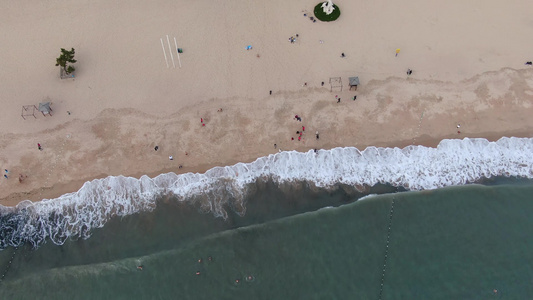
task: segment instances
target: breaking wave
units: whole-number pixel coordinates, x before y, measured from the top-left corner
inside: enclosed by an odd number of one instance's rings
[[[177,201],[198,201],[204,211],[213,213],[217,217],[226,218],[228,206],[240,214],[245,214],[244,201],[248,185],[260,179],[270,179],[277,183],[304,181],[310,182],[318,187],[329,188],[341,184],[356,186],[373,186],[379,183],[402,187],[412,190],[432,189],[448,186],[465,184],[494,176],[511,176],[533,178],[533,138],[502,138],[494,143],[483,139],[466,139],[460,140],[442,140],[437,148],[419,146],[409,146],[402,149],[369,147],[363,151],[351,147],[305,152],[288,151],[262,157],[251,163],[240,163],[230,166],[213,168],[202,174],[194,173],[181,174],[169,173],[160,175],[154,178],[143,176],[139,179],[121,176],[113,176],[86,182],[80,190],[54,199],[47,199],[34,203],[28,200],[22,202],[14,208],[0,206],[0,249],[29,243],[35,248],[49,240],[56,244],[62,244],[69,238],[88,238],[92,229],[102,227],[112,217],[122,217],[142,211],[150,211],[155,208],[157,199],[168,196]]]

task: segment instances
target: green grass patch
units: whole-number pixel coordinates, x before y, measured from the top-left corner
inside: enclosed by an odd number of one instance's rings
[[[334,21],[339,18],[340,14],[341,14],[340,10],[337,5],[333,4],[334,8],[333,12],[329,15],[326,14],[323,10],[322,6],[323,2],[321,2],[315,6],[314,10],[314,14],[317,19],[324,22],[329,22]]]

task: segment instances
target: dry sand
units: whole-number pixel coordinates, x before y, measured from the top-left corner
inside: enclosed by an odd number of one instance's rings
[[[95,0],[3,1],[0,13],[1,100],[0,168],[9,170],[10,178],[0,180],[0,204],[10,207],[25,199],[36,201],[78,190],[85,180],[113,175],[136,176],[166,172],[200,172],[214,166],[250,161],[279,150],[302,150],[343,146],[403,146],[411,144],[436,145],[443,138],[483,137],[494,140],[502,136],[533,136],[533,67],[525,66],[525,62],[533,59],[533,1],[514,0],[503,2],[494,0],[480,1],[334,1],[342,10],[342,16],[333,23],[312,22],[302,14],[311,12],[317,1],[300,0],[292,1],[113,1]],[[54,66],[59,48],[76,48],[76,79],[59,80],[59,68]],[[22,106],[47,100],[53,102],[53,117],[36,116],[24,120],[20,115]],[[175,69],[166,42],[167,34],[174,50],[174,36],[182,49],[180,69],[174,51]],[[343,91],[330,91],[329,77],[342,77]],[[356,92],[348,90],[348,76],[359,76],[361,84]],[[307,132],[302,141],[291,141],[303,124]],[[165,62],[160,39],[164,40],[169,69]],[[297,32],[299,37],[293,45],[287,40]],[[22,184],[17,181],[18,174],[28,175]],[[304,119],[301,123],[292,119],[296,113]],[[405,75],[408,68],[414,69],[411,76]],[[37,142],[43,146],[43,151],[37,150]],[[318,129],[320,141],[313,136]],[[336,104],[336,94],[343,100]]]

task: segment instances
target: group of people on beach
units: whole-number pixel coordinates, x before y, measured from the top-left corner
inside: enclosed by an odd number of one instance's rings
[[[19,183],[21,183],[28,177],[27,175],[19,174],[18,181],[19,179]],[[9,170],[4,168],[5,174],[3,175],[5,179],[9,179],[10,176],[7,174],[9,174]],[[40,143],[37,143],[38,149],[40,151],[44,150],[43,149]]]
[[[19,174],[19,178],[18,176],[19,183],[22,183],[27,177],[27,175]],[[9,179],[9,171],[8,169],[4,169],[5,175],[4,173],[4,178],[7,179]]]
[[[290,37],[289,39],[290,43],[294,43],[296,42],[298,37],[299,37],[299,34],[295,34],[295,35]]]
[[[304,127],[303,125],[301,130],[297,130],[296,133],[298,136],[297,138],[299,142],[303,137],[303,135],[305,131],[305,125]],[[295,115],[294,119],[300,122],[302,121],[301,117],[299,115]],[[294,141],[294,137],[291,137],[291,140]]]

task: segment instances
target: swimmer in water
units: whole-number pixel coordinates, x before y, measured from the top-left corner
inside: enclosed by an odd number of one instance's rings
[[[213,260],[211,256],[209,256],[208,259],[208,261],[212,262],[211,261]]]
[[[197,276],[201,274],[200,270],[199,272],[198,270],[196,273]]]
[[[138,265],[140,266],[137,266],[137,269],[141,271],[143,270],[143,266],[142,265]]]

